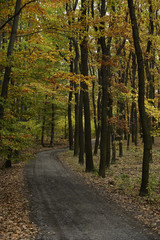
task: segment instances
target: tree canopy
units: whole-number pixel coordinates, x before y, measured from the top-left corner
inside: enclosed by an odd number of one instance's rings
[[[33,142],[41,140],[42,145],[49,144],[53,145],[53,136],[61,138],[69,136],[70,148],[74,150],[75,155],[79,153],[79,163],[84,164],[83,154],[86,153],[86,171],[91,171],[95,168],[92,158],[91,139],[95,128],[96,142],[94,152],[97,153],[100,139],[100,154],[99,175],[105,178],[105,171],[115,159],[115,141],[119,142],[119,156],[123,154],[122,139],[127,138],[129,148],[130,135],[132,135],[132,140],[137,146],[137,135],[141,134],[144,142],[143,175],[144,184],[141,188],[141,194],[147,194],[149,167],[149,161],[152,161],[152,147],[153,137],[159,136],[160,102],[159,94],[160,90],[160,73],[159,69],[160,53],[160,2],[156,0],[141,1],[99,0],[51,0],[47,1],[25,0],[0,1],[0,79],[1,87],[0,110],[0,149],[1,155],[5,160],[11,156],[16,157],[19,152],[31,146]],[[149,160],[145,160],[147,155],[149,150]],[[146,161],[148,161],[147,172],[146,177]],[[143,59],[143,67],[141,64]]]

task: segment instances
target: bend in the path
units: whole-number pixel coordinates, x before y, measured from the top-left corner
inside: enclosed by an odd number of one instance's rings
[[[57,158],[57,154],[63,150],[51,150],[38,153],[37,158],[29,163],[26,169],[26,175],[30,190],[32,195],[31,199],[33,221],[40,227],[41,232],[36,239],[43,240],[121,240],[153,240],[158,239],[158,236],[151,234],[132,217],[127,214],[116,204],[109,201],[105,201],[102,197],[98,196],[96,191],[95,191],[84,182],[82,178],[78,176],[74,173]]]

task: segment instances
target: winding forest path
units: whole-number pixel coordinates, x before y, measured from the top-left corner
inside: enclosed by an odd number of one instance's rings
[[[40,232],[35,239],[44,240],[151,240],[158,239],[141,226],[133,217],[126,213],[116,204],[109,200],[107,201],[101,198],[92,187],[88,186],[82,178],[78,176],[59,160],[57,156],[60,152],[65,151],[65,149],[59,149],[55,150],[51,150],[38,153],[36,159],[31,161],[26,168],[26,176],[31,197],[30,200],[32,208],[32,220],[36,223],[40,230]]]

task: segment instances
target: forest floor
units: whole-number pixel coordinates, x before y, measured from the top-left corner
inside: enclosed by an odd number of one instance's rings
[[[138,196],[140,184],[142,157],[142,147],[140,143],[138,148],[136,148],[132,145],[129,151],[124,150],[124,157],[120,158],[117,157],[117,162],[111,166],[110,170],[106,170],[106,179],[99,178],[96,169],[94,173],[85,173],[84,168],[77,163],[78,159],[73,156],[73,152],[69,151],[61,154],[60,159],[61,161],[65,161],[70,168],[84,179],[87,184],[92,186],[97,189],[99,194],[103,196],[103,198],[107,197],[111,198],[115,202],[116,202],[128,211],[134,213],[134,216],[144,223],[145,225],[151,227],[156,232],[160,234],[160,181],[159,177],[160,167],[160,140],[156,139],[153,151],[153,163],[151,164],[150,187],[150,193],[148,197],[143,198]],[[24,161],[19,163],[13,164],[13,168],[0,170],[0,239],[5,240],[18,240],[22,239],[29,240],[33,239],[38,231],[36,224],[30,220],[30,212],[28,198],[28,193],[26,187],[24,176],[24,169],[25,165]],[[99,156],[94,156],[95,168],[98,169],[98,162]],[[39,151],[48,150],[48,148],[39,148],[29,152],[33,153]],[[59,145],[58,147],[64,146]]]
[[[44,147],[38,145],[37,146],[24,152],[22,157],[23,161],[18,161],[17,163],[13,163],[11,168],[4,168],[0,169],[0,240],[33,240],[38,230],[37,226],[31,221],[30,216],[30,210],[28,196],[29,194],[27,190],[24,175],[24,169],[28,160],[34,158],[37,152],[51,149],[52,148]],[[57,142],[56,148],[61,148],[66,146],[66,142]]]
[[[85,166],[78,165],[78,157],[74,157],[72,151],[65,152],[61,156],[61,160],[65,161],[73,171],[77,172],[80,175],[85,179],[87,183],[93,185],[103,197],[109,196],[114,202],[116,202],[128,211],[134,213],[134,216],[142,222],[147,226],[151,228],[160,235],[160,138],[155,138],[155,142],[153,146],[153,161],[150,165],[150,176],[149,191],[149,195],[145,197],[140,197],[139,193],[141,181],[142,163],[143,149],[143,145],[141,139],[138,140],[138,148],[132,143],[129,150],[127,150],[126,141],[124,141],[123,146],[123,157],[119,157],[117,156],[116,163],[110,165],[110,169],[106,170],[106,178],[99,178],[98,174],[99,161],[100,155],[94,156],[94,161],[95,171],[92,173],[85,173]],[[117,154],[118,156],[118,142],[117,144]]]

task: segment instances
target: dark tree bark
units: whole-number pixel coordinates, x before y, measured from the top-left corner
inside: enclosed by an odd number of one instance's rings
[[[72,98],[72,91],[69,92],[68,107],[68,121],[69,135],[69,149],[72,150],[73,150],[73,135],[72,120],[72,108],[71,104]],[[70,87],[73,88],[73,83],[70,83]]]
[[[133,4],[133,0],[128,0],[128,5],[130,13],[132,27],[132,31],[134,43],[135,50],[137,58],[138,68],[138,80],[139,78],[138,85],[139,89],[138,100],[139,110],[142,128],[144,145],[143,157],[142,178],[141,186],[140,191],[140,195],[143,196],[148,194],[149,171],[149,164],[151,156],[151,152],[152,140],[150,134],[150,121],[149,117],[146,112],[145,107],[144,101],[145,97],[145,84],[144,67],[144,63],[141,46],[140,47],[140,42],[139,31],[135,12],[135,8]]]
[[[101,106],[100,108],[101,94],[101,89],[102,88],[98,87],[98,94],[97,105],[96,107],[95,94],[95,82],[93,79],[92,84],[92,95],[93,109],[94,119],[95,135],[94,153],[94,155],[96,155],[98,151],[99,144],[100,130],[100,110]],[[98,81],[100,85],[101,83],[101,72],[98,68],[98,79],[99,79]],[[95,75],[94,70],[93,68],[93,73],[92,71],[91,75]]]
[[[100,135],[101,127],[100,123],[101,117],[101,89],[99,88],[98,96],[97,105],[97,123],[96,138],[94,148],[94,155],[96,155],[98,151],[98,149],[100,142],[99,144]]]
[[[108,121],[108,117],[110,117],[111,103],[112,101],[109,90],[110,84],[110,80],[111,74],[110,69],[110,65],[105,63],[110,60],[110,51],[112,37],[108,37],[106,45],[106,40],[104,36],[103,36],[99,38],[99,42],[101,46],[102,52],[102,64],[101,68],[102,82],[102,102],[101,123],[101,137],[100,150],[101,150],[100,154],[99,175],[104,178],[105,176],[105,172],[106,166],[109,167],[110,163],[110,135],[111,137],[110,129]],[[105,16],[106,12],[105,0],[101,0],[101,17]],[[101,25],[100,29],[101,33],[103,32],[104,28],[104,22],[101,22],[102,27]]]
[[[8,67],[5,67],[4,79],[3,80],[1,92],[1,99],[2,97],[0,104],[0,131],[2,128],[2,123],[1,121],[3,120],[5,107],[5,102],[7,98],[8,94],[8,90],[10,78],[11,70],[11,66],[6,66]],[[21,5],[21,0],[17,0],[16,2],[15,11],[15,15],[16,15],[13,22],[11,34],[8,47],[7,53],[7,57],[8,59],[12,56],[17,33],[19,18],[19,12]],[[11,161],[12,160],[8,159],[8,162],[10,162],[10,167],[11,165]],[[1,134],[0,136],[0,142],[1,140]],[[7,167],[7,163],[6,161],[6,165]]]
[[[100,160],[99,171],[99,175],[104,178],[105,177],[106,161],[107,145],[106,146],[107,138],[107,100],[108,102],[107,94],[107,90],[108,90],[106,78],[107,76],[107,72],[105,66],[102,66],[102,104],[101,121],[101,134],[100,151]]]
[[[67,139],[67,128],[68,130],[67,125],[67,114],[65,112],[65,120],[64,133],[64,139]]]
[[[78,92],[76,92],[75,95],[75,124],[74,139],[74,156],[78,155],[79,147],[79,129],[78,125],[79,117],[79,96]],[[74,87],[76,91],[77,91],[77,84],[74,84]]]
[[[9,42],[9,44],[7,52],[7,58],[9,58],[11,57],[13,53],[14,45],[16,38],[18,26],[20,9],[21,7],[21,0],[17,0],[16,2],[15,11],[15,15],[12,27],[12,30]],[[5,103],[5,101],[8,95],[8,90],[10,78],[11,70],[11,66],[7,66],[6,68],[5,66],[5,72],[3,81],[2,85],[1,96]],[[2,103],[1,101],[0,106],[0,122],[3,118],[4,114],[4,103]],[[1,128],[1,121],[0,123],[0,130]]]
[[[45,147],[44,140],[45,124],[45,120],[46,118],[44,114],[42,122],[42,127],[41,140],[41,144],[44,148]]]
[[[83,90],[80,91],[79,107],[79,163],[83,165],[84,163],[84,139],[83,124]]]
[[[79,94],[77,90],[78,85],[75,83],[74,82],[75,96],[75,124],[74,141],[74,156],[78,155],[79,147]],[[76,56],[75,54],[74,65],[74,73],[77,74],[79,73],[79,47],[77,42],[74,38],[73,41],[73,45],[75,49],[75,52]]]
[[[92,148],[91,137],[91,132],[90,113],[89,95],[88,92],[88,85],[84,82],[82,82],[82,87],[84,91],[83,94],[84,115],[85,131],[85,146],[86,164],[86,170],[87,172],[92,171],[94,167],[93,164]],[[82,41],[80,45],[81,53],[81,74],[85,76],[88,76],[88,43],[87,36],[84,36]],[[87,33],[88,28],[87,30],[86,19],[86,7],[85,5],[87,1],[85,0],[83,0],[81,1],[82,5],[82,19],[81,19],[86,26],[85,27],[85,32]]]
[[[102,96],[101,87],[99,87],[98,92],[97,108],[97,126],[96,137],[94,149],[94,155],[96,155],[98,151],[99,143],[99,142],[101,127],[100,123],[101,119],[101,100]],[[100,86],[102,85],[101,72],[100,68],[99,70],[98,68],[98,82]],[[98,52],[100,51],[99,49]]]
[[[52,102],[52,107],[51,105],[52,109],[51,122],[51,131],[50,146],[52,147],[54,143],[54,134],[55,120],[55,109],[54,102]],[[52,101],[54,101],[54,94],[52,97]]]
[[[95,124],[95,130],[96,136],[94,148],[94,155],[96,155],[98,151],[99,144],[100,132],[100,128],[101,112],[101,87],[99,87],[98,92],[97,109],[97,114],[94,109],[94,116],[96,120],[95,122],[94,120]],[[94,4],[94,0],[92,0],[91,3],[91,10],[92,18],[94,19],[95,14],[94,11],[95,9]],[[98,68],[98,81],[99,85],[103,84],[101,82],[101,69]],[[99,54],[101,49],[99,45],[97,48],[97,54]],[[98,29],[96,26],[94,28],[96,33],[98,30]],[[93,102],[93,104],[95,110],[95,105]],[[92,97],[93,99],[93,94]],[[93,101],[94,103],[94,98]]]
[[[96,110],[95,95],[95,82],[93,79],[92,84],[92,97],[93,109],[93,113],[94,117],[93,115],[94,120],[95,134],[96,137],[97,135],[98,128],[97,123],[97,119],[96,115],[97,117]]]
[[[134,96],[133,99],[131,109],[131,126],[132,138],[132,142],[136,144],[134,145],[137,146],[137,135],[138,137],[137,133],[138,129],[137,125],[138,127],[137,110],[137,106]],[[136,85],[135,80],[136,82],[136,68],[137,70],[136,58],[135,53],[132,53],[132,85],[131,85],[133,89],[132,93],[135,94]]]
[[[47,98],[47,94],[45,98],[46,99],[44,104],[44,108],[42,120],[42,125],[41,140],[41,144],[44,148],[45,147],[44,138],[45,129],[46,115],[46,110]]]
[[[116,146],[115,133],[113,128],[112,133],[112,159],[111,163],[114,164],[116,161]]]
[[[72,119],[72,107],[71,103],[72,99],[72,94],[73,84],[74,83],[70,82],[70,86],[71,90],[69,93],[68,104],[68,122],[69,138],[69,149],[72,150],[73,150],[73,134]],[[70,72],[73,73],[73,61],[71,61],[70,66]]]
[[[68,102],[68,123],[69,139],[69,149],[72,150],[73,150],[73,135],[72,118],[72,107],[71,103],[72,99],[73,82],[70,82],[70,88]],[[69,15],[71,11],[74,6],[72,8],[71,3],[72,2],[68,2],[67,4],[66,2],[66,10]],[[73,63],[73,59],[71,59],[70,64],[70,72],[73,73],[74,73]],[[69,49],[72,54],[72,49],[73,43],[72,38],[70,38]],[[68,21],[69,25],[71,25],[71,21],[70,20]]]
[[[79,145],[79,126],[78,128],[79,123],[78,121],[79,119],[78,113],[79,114],[78,92],[75,92],[75,128],[74,135],[74,143],[73,140],[73,133],[71,113],[71,106],[72,94],[70,91],[69,95],[68,112],[69,136],[69,147],[71,151],[74,147],[74,155],[78,155]],[[78,43],[74,37],[70,37],[70,51],[72,51],[72,45],[74,46],[75,50],[75,59],[72,59],[70,66],[70,72],[78,74],[79,53]],[[71,16],[70,13],[75,11],[77,7],[78,1],[78,0],[66,2],[66,10],[70,17],[69,24],[70,26],[75,21],[74,17],[71,13]],[[77,90],[77,84],[75,83],[71,84],[72,89],[74,85],[74,87],[75,91]]]
[[[154,57],[152,46],[152,41],[153,40],[149,39],[147,45],[146,53],[145,66],[146,74],[148,83],[146,96],[150,99],[154,99],[155,97],[154,79],[154,76],[151,71],[153,71],[154,67],[154,63],[155,61],[153,55]],[[149,34],[152,35],[154,34],[154,29],[153,16],[153,12],[152,1],[150,0],[148,0],[149,6],[149,20],[150,18],[149,25]],[[150,60],[148,58],[150,53],[152,53],[153,56],[151,57],[154,59]],[[151,126],[154,121],[154,118],[150,116]],[[149,103],[154,106],[153,102],[149,100]],[[152,143],[154,143],[154,137],[152,137]],[[152,159],[151,160],[152,162]]]
[[[83,91],[84,89],[83,96],[84,113],[85,133],[85,146],[86,164],[86,171],[88,172],[93,170],[93,163],[92,150],[91,137],[91,133],[90,114],[90,110],[89,101],[88,88],[87,84],[83,82],[82,85]],[[86,39],[85,38],[81,44],[81,72],[84,76],[88,76],[88,55],[86,47],[87,41],[86,43]]]

